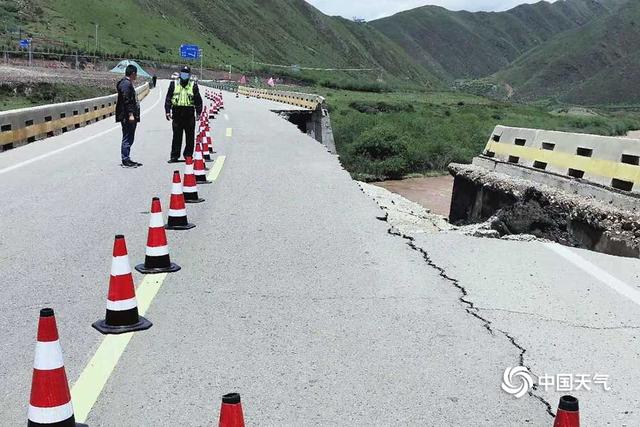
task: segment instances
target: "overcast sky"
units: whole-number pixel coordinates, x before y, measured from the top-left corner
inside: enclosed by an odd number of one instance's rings
[[[540,0],[305,0],[327,14],[332,15],[341,15],[347,18],[358,17],[370,20],[391,15],[397,12],[429,4],[441,6],[451,10],[488,11],[503,11],[524,3],[534,3]]]

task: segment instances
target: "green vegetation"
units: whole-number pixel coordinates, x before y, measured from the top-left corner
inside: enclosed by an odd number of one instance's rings
[[[0,84],[0,111],[4,111],[19,108],[26,108],[41,105],[85,99],[112,94],[113,91],[105,89],[81,85],[76,85],[57,83],[38,83],[34,84],[20,84],[18,85]]]
[[[574,115],[553,113],[546,107],[510,104],[464,94],[440,92],[410,93],[396,92],[383,94],[328,90],[321,88],[313,88],[327,98],[338,151],[343,165],[357,179],[369,181],[400,178],[412,173],[426,173],[445,170],[449,162],[468,162],[482,151],[493,128],[499,124],[503,125],[606,135],[623,135],[632,129],[640,129],[640,113],[600,113],[596,115]]]
[[[640,1],[630,1],[614,14],[605,14],[578,30],[568,31],[524,55],[509,67],[497,73],[496,80],[509,82],[513,86],[517,99],[526,101],[543,98],[554,99],[563,102],[591,105],[630,103],[637,103],[640,95],[638,91],[640,84],[640,53],[637,48],[640,43]]]

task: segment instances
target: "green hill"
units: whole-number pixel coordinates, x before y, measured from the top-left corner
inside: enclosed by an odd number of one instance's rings
[[[638,49],[640,42],[640,2],[634,1],[626,4],[614,14],[605,15],[593,21],[579,30],[570,31],[529,52],[509,67],[496,75],[497,80],[509,83],[514,89],[514,97],[521,100],[530,100],[544,97],[572,103],[587,104],[622,103],[637,103],[640,98],[640,94],[634,89],[640,88],[640,53]]]
[[[484,77],[500,70],[531,49],[541,45],[556,35],[571,29],[579,28],[600,16],[609,14],[612,8],[624,0],[561,0],[554,3],[541,2],[534,4],[525,4],[504,12],[493,13],[483,12],[472,13],[464,11],[454,12],[435,6],[427,6],[399,13],[392,16],[371,22],[371,25],[401,46],[425,68],[437,70],[442,77],[455,79]]]
[[[177,2],[168,0],[81,0],[22,0],[16,9],[11,1],[0,1],[0,10],[5,12],[2,19],[10,23],[21,22],[23,28],[34,33],[41,44],[62,42],[71,49],[79,48],[89,52],[95,48],[95,25],[98,25],[99,51],[136,57],[145,56],[174,62],[178,61],[178,46],[183,43],[194,43],[204,47],[204,60],[207,65],[224,68],[226,64],[245,70],[251,69],[252,57],[257,62],[288,65],[297,64],[308,67],[331,68],[374,68],[368,78],[377,78],[381,73],[401,79],[414,79],[420,82],[436,80],[426,69],[417,64],[399,47],[371,26],[358,24],[341,18],[327,16],[302,0],[274,0],[270,1],[250,0],[185,0]]]

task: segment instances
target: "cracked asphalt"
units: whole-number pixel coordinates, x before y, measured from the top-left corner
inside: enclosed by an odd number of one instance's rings
[[[538,390],[518,400],[500,389],[503,369],[524,362],[534,373],[599,370],[612,376],[612,392],[580,395],[587,425],[637,425],[636,330],[580,330],[562,322],[599,327],[638,326],[637,307],[554,258],[551,252],[535,243],[480,240],[448,233],[396,236],[375,201],[365,195],[333,155],[269,110],[288,108],[265,100],[225,97],[225,111],[212,123],[217,154],[227,158],[217,182],[198,188],[207,203],[188,206],[189,220],[197,224],[196,230],[168,233],[172,258],[183,270],[168,276],[145,316],[154,323],[152,329],[134,335],[86,421],[89,426],[214,426],[222,394],[233,391],[241,393],[247,425],[334,425],[545,426],[553,423],[546,401],[554,408],[559,395]],[[143,258],[150,197],[169,198],[173,165],[167,165],[171,130],[162,113],[165,81],[143,101],[143,116],[132,157],[145,167],[127,171],[118,166],[119,132],[110,120],[0,154],[0,186],[2,231],[0,254],[2,343],[0,407],[4,425],[23,425],[26,420],[38,308],[51,305],[56,311],[69,382],[73,385],[103,339],[90,325],[104,314],[113,234],[125,234],[132,264]],[[640,273],[636,262],[619,264]],[[1,172],[31,159],[29,165]],[[143,279],[134,271],[136,284]]]

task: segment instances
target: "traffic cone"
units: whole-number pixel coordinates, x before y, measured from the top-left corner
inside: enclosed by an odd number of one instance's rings
[[[134,284],[125,239],[123,235],[116,235],[114,244],[106,312],[106,316],[104,320],[99,320],[92,324],[95,329],[104,334],[118,334],[149,329],[153,324],[145,318],[139,315]]]
[[[212,159],[210,155],[211,152],[210,145],[207,138],[205,136],[203,139],[203,144],[202,149],[203,161],[208,162],[212,161]]]
[[[152,202],[146,250],[145,262],[136,266],[135,269],[143,274],[170,273],[179,271],[181,267],[170,261],[169,250],[165,231],[160,199],[154,196]]]
[[[40,310],[37,335],[30,400],[28,411],[28,427],[54,426],[58,427],[76,427],[73,407],[64,365],[62,350],[59,339],[54,312],[52,308],[45,308]]]
[[[174,230],[188,230],[193,228],[197,225],[188,222],[182,183],[179,171],[174,171],[173,180],[168,219],[165,229]]]
[[[196,179],[194,173],[194,165],[192,157],[185,157],[185,169],[183,181],[183,192],[186,203],[201,203],[205,201],[205,199],[199,197],[198,192]]]
[[[196,179],[197,184],[211,184],[212,182],[207,180],[204,161],[202,155],[202,149],[201,144],[197,143],[196,146],[194,162],[194,172]]]
[[[240,395],[237,393],[231,393],[222,396],[222,402],[220,412],[219,427],[245,427]]]
[[[213,148],[213,140],[210,134],[210,132],[208,126],[207,127],[204,131],[203,136],[203,140],[205,143],[206,147],[205,152],[213,153],[215,152]]]
[[[578,399],[569,395],[561,396],[553,427],[580,427],[579,412],[579,406]]]
[[[204,156],[204,146],[203,142],[200,142],[200,144],[196,144],[194,149],[198,154],[193,153],[196,158],[198,157],[202,159],[203,160],[204,168],[205,171],[209,171],[210,169],[206,164],[206,162]]]

